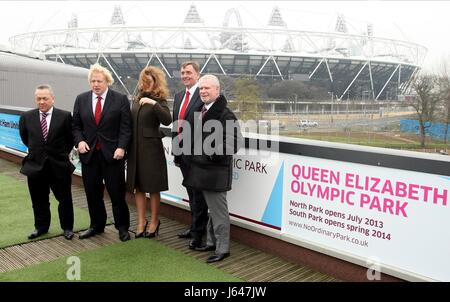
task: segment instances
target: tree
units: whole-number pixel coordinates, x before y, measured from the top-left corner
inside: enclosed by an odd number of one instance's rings
[[[444,61],[442,65],[442,71],[439,80],[439,92],[442,106],[443,110],[441,115],[445,126],[444,133],[444,139],[446,145],[448,140],[448,133],[448,129],[450,122],[450,75],[449,64]]]
[[[222,76],[218,76],[221,84],[221,93],[226,96],[227,99],[234,99],[234,79],[228,76],[226,76],[220,75]]]
[[[261,89],[258,85],[254,79],[247,77],[243,77],[236,80],[234,84],[234,91],[235,101],[232,107],[239,112],[241,120],[245,121],[250,120],[259,120],[260,116],[260,105],[261,101],[260,92]]]
[[[274,98],[283,99],[287,99],[293,95],[297,95],[298,99],[328,99],[328,94],[326,90],[313,84],[301,81],[288,80],[286,81],[275,82],[271,87],[267,89],[267,93],[269,97]]]
[[[436,109],[437,109],[440,98],[437,89],[437,79],[435,76],[427,75],[420,75],[415,79],[412,87],[417,93],[416,97],[411,100],[410,104],[415,110],[418,116],[421,147],[425,147],[425,135],[428,129],[431,125],[435,118]]]

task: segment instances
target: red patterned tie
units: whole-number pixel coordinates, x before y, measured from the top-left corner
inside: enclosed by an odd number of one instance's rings
[[[46,117],[47,117],[47,113],[41,113],[42,115],[41,122],[40,122],[42,133],[45,142],[47,139],[48,133]]]
[[[181,124],[184,119],[185,112],[190,100],[190,94],[189,90],[187,90],[185,95],[185,99],[182,107],[179,114],[178,121],[178,134],[180,134],[180,128]]]
[[[97,96],[97,101],[95,109],[95,119],[97,126],[99,125],[101,114],[101,102],[102,98],[101,96]],[[101,145],[99,141],[97,139],[97,142],[95,147],[98,151],[100,149]]]
[[[95,109],[95,120],[97,125],[99,125],[101,114],[101,110],[102,110],[101,106],[101,102],[102,98],[101,96],[97,96],[97,101]]]

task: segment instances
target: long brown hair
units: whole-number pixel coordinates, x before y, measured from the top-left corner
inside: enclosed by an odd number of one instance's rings
[[[162,70],[154,66],[148,66],[141,71],[139,76],[138,87],[138,94],[137,99],[140,99],[145,93],[145,95],[149,94],[153,96],[158,99],[167,99],[169,92],[165,74]],[[146,79],[151,76],[154,82],[151,91],[146,91],[147,84],[146,83]]]

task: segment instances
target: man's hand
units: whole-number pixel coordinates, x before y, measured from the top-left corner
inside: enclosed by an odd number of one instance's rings
[[[80,154],[82,154],[86,153],[90,151],[89,145],[84,141],[80,141],[78,144],[78,148],[77,149]]]
[[[125,150],[121,148],[117,148],[114,153],[114,154],[113,158],[117,160],[119,160],[123,158],[125,153]]]

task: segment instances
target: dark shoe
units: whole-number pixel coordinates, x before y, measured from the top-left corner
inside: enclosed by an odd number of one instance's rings
[[[204,245],[206,246],[195,247],[195,250],[198,251],[204,251],[202,252],[209,251],[215,251],[216,247],[217,246]]]
[[[146,237],[148,238],[152,238],[156,237],[157,234],[158,236],[159,232],[159,228],[161,223],[160,220],[158,220],[158,224],[154,232],[146,232]]]
[[[88,228],[87,230],[83,232],[79,235],[79,239],[85,239],[89,238],[93,236],[104,232],[104,230],[96,230],[93,228]]]
[[[72,239],[74,236],[74,234],[72,230],[64,230],[64,238],[68,240],[72,240]]]
[[[143,230],[143,231],[139,233],[136,233],[135,238],[138,238],[147,237],[147,233],[146,230],[149,222],[148,221],[147,219]]]
[[[220,253],[218,254],[214,254],[207,258],[206,262],[208,263],[212,263],[220,261],[226,258],[226,257],[230,256],[230,253]]]
[[[201,240],[196,239],[192,239],[189,243],[189,249],[193,250],[197,250],[195,249],[202,247],[202,243]]]
[[[119,237],[121,241],[126,241],[131,239],[130,236],[129,232],[126,230],[119,230]]]
[[[49,231],[40,230],[36,229],[28,236],[28,240],[29,238],[30,240],[38,237],[42,235],[47,233]]]
[[[189,238],[193,237],[191,235],[191,230],[189,229],[186,230],[180,233],[178,233],[178,237],[181,238]]]

